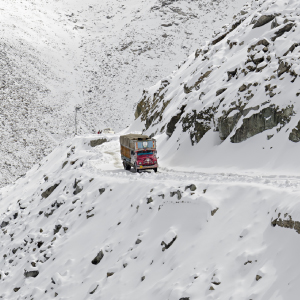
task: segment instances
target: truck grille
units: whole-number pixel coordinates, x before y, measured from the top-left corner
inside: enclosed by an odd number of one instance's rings
[[[143,161],[143,165],[146,165],[144,166],[149,165],[153,165],[153,161],[151,159],[147,158]]]

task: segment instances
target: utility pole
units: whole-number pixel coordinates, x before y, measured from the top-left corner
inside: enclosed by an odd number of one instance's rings
[[[75,137],[77,134],[77,112],[83,107],[79,106],[75,106]]]

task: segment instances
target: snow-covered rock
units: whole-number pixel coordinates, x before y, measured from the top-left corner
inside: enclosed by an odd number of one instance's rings
[[[93,148],[90,142],[99,138],[95,135],[70,139],[57,148],[24,176],[11,185],[1,189],[0,214],[0,299],[79,299],[145,299],[170,300],[191,299],[297,299],[300,291],[299,284],[300,273],[298,268],[300,240],[299,176],[254,176],[225,173],[175,172],[161,169],[157,172],[132,173],[122,169],[118,137],[102,136],[109,141]],[[75,194],[77,185],[82,189]],[[192,191],[189,187],[192,181],[194,186]],[[179,200],[177,191],[181,191]],[[47,197],[42,196],[47,191]]]
[[[161,154],[171,164],[183,167],[189,165],[201,167],[210,167],[217,166],[221,169],[233,168],[257,170],[261,167],[265,171],[278,168],[283,172],[298,172],[300,164],[297,158],[300,149],[299,114],[299,65],[299,26],[300,22],[299,15],[300,4],[296,1],[253,1],[247,12],[242,11],[230,25],[208,42],[206,46],[198,50],[177,70],[144,92],[136,110],[136,121],[129,130],[138,128],[147,134],[160,136]],[[200,154],[197,160],[191,152]],[[186,152],[186,160],[181,159]]]

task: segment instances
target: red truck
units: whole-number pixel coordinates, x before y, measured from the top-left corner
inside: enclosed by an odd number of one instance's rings
[[[121,157],[123,164],[125,170],[130,170],[132,166],[135,173],[140,171],[138,170],[152,169],[157,172],[158,165],[157,161],[156,140],[152,138],[150,138],[146,135],[136,134],[129,134],[120,136],[120,147]]]

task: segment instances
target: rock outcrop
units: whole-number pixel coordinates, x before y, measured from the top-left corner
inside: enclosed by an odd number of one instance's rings
[[[135,116],[144,124],[142,128],[146,135],[164,133],[170,137],[174,135],[176,128],[178,149],[184,136],[189,134],[191,145],[198,144],[208,132],[218,132],[220,141],[228,140],[232,143],[240,143],[260,134],[272,129],[271,135],[273,141],[284,126],[285,141],[290,140],[296,142],[300,140],[299,128],[290,129],[287,125],[297,114],[300,109],[300,105],[295,99],[299,94],[297,81],[300,76],[299,49],[298,35],[300,34],[300,22],[295,14],[296,4],[290,4],[286,8],[282,3],[278,7],[269,0],[262,5],[258,5],[255,1],[251,4],[254,12],[251,16],[241,12],[229,27],[216,34],[214,38],[201,49],[197,50],[180,68],[150,91],[144,91],[143,96],[137,107]],[[288,20],[285,12],[292,12]]]

